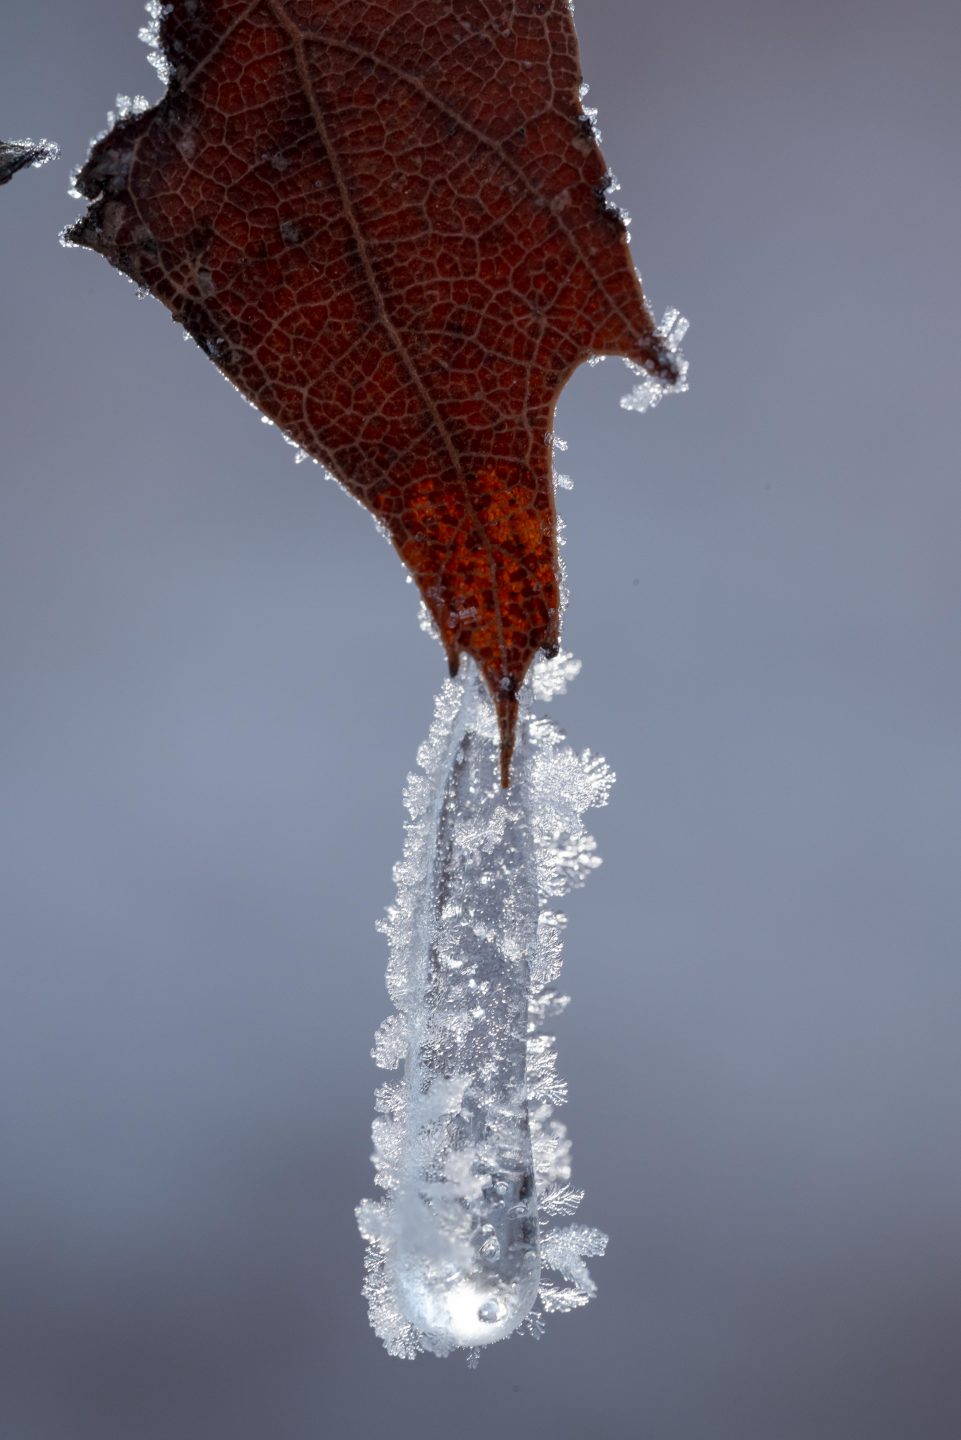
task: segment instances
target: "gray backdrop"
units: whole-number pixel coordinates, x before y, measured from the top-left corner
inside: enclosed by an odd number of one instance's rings
[[[77,214],[68,179],[117,92],[159,94],[137,33],[140,0],[16,0],[5,8],[0,66],[0,133],[58,138],[62,160],[0,191],[2,367],[0,909],[0,1283],[3,1440],[302,1440],[323,1436],[692,1440],[956,1440],[961,1430],[961,1241],[958,558],[958,8],[955,1],[587,0],[577,8],[587,75],[653,304],[678,304],[691,318],[692,394],[640,419],[617,408],[630,377],[614,362],[575,377],[558,415],[576,490],[561,497],[573,598],[565,634],[585,673],[554,713],[576,742],[603,751],[620,774],[613,804],[594,823],[606,864],[571,904],[561,1056],[585,1219],[612,1233],[594,1306],[489,1352],[475,1374],[460,1360],[390,1360],[367,1327],[353,1204],[371,1191],[372,1031],[386,1012],[383,942],[374,931],[401,842],[401,791],[444,669],[397,562],[362,510],[284,447],[165,316],[93,254],[59,249],[57,231]]]

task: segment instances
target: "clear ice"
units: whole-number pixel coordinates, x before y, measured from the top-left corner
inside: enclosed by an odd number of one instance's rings
[[[578,757],[551,721],[533,715],[533,701],[553,699],[580,667],[565,654],[538,662],[522,696],[511,787],[500,787],[496,716],[485,687],[471,664],[437,698],[434,721],[404,795],[409,815],[403,857],[394,872],[398,893],[383,925],[389,944],[388,988],[396,1010],[378,1030],[372,1055],[385,1070],[403,1065],[401,1077],[378,1088],[373,1132],[375,1175],[384,1196],[358,1206],[358,1223],[368,1243],[365,1291],[373,1327],[391,1354],[411,1358],[423,1350],[443,1356],[460,1347],[472,1352],[521,1328],[539,1336],[543,1313],[586,1305],[595,1288],[584,1261],[605,1251],[606,1236],[590,1227],[557,1223],[574,1214],[582,1195],[570,1185],[570,1142],[552,1110],[566,1098],[547,1024],[568,1002],[552,989],[560,971],[563,918],[551,905],[600,863],[582,820],[587,807],[605,803],[614,777],[604,762],[587,752]]]

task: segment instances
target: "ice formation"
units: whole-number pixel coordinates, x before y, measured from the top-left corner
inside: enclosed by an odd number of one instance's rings
[[[26,167],[39,168],[59,156],[59,147],[56,143],[43,139],[36,141],[27,138],[20,140],[0,141],[0,186],[7,184],[17,172]]]
[[[551,905],[600,863],[582,820],[587,808],[605,803],[614,777],[604,761],[586,752],[578,757],[551,721],[533,715],[533,703],[561,693],[580,665],[563,654],[538,663],[523,696],[510,789],[499,785],[498,734],[493,706],[473,666],[444,686],[404,798],[409,815],[403,857],[395,870],[397,895],[383,925],[389,944],[388,988],[396,1010],[379,1029],[372,1054],[385,1070],[403,1064],[402,1076],[377,1090],[373,1160],[383,1198],[363,1201],[356,1214],[367,1247],[365,1291],[373,1327],[391,1354],[409,1358],[424,1350],[441,1356],[464,1347],[475,1362],[479,1348],[522,1327],[539,1336],[544,1315],[585,1305],[595,1290],[585,1259],[603,1254],[607,1238],[597,1229],[563,1222],[576,1211],[582,1194],[570,1186],[570,1149],[564,1126],[553,1116],[567,1089],[557,1073],[553,1038],[544,1028],[568,1003],[552,989],[560,971],[563,918]]]
[[[684,394],[688,389],[687,379],[689,363],[684,356],[681,346],[689,328],[689,321],[674,307],[667,309],[655,332],[665,341],[667,349],[676,359],[678,366],[678,380],[673,384],[665,384],[632,362],[626,361],[627,366],[640,380],[629,395],[622,397],[621,405],[624,409],[643,413],[656,407],[666,394]]]

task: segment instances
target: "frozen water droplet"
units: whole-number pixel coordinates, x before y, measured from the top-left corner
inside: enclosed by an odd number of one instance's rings
[[[557,694],[577,671],[577,663],[565,654],[537,664],[537,683],[524,688],[511,787],[500,787],[497,713],[472,663],[440,693],[435,722],[406,791],[410,819],[403,857],[395,870],[398,889],[385,926],[391,950],[388,985],[398,1012],[397,1024],[381,1027],[375,1049],[379,1062],[397,1063],[401,1038],[405,1047],[403,1079],[378,1091],[374,1165],[387,1198],[361,1204],[357,1217],[368,1244],[366,1291],[372,1323],[393,1354],[482,1347],[517,1331],[538,1301],[555,1310],[585,1303],[591,1293],[582,1255],[601,1253],[582,1244],[586,1229],[555,1240],[550,1216],[567,1212],[559,1202],[544,1210],[546,1228],[542,1233],[538,1195],[556,1196],[570,1175],[568,1142],[550,1107],[563,1098],[550,1039],[539,1032],[542,1021],[562,1008],[543,987],[558,972],[561,924],[548,899],[579,883],[597,862],[581,817],[587,806],[605,801],[612,777],[602,761],[575,754],[549,721],[530,716],[533,694]],[[542,1280],[543,1255],[568,1278],[575,1300]]]

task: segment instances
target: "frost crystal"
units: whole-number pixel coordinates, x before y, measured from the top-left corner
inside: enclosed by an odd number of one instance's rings
[[[28,166],[39,168],[59,155],[59,148],[56,143],[43,139],[36,141],[26,139],[11,141],[0,141],[0,185],[4,185],[20,170]]]
[[[563,918],[549,903],[583,880],[599,862],[582,820],[587,807],[605,803],[614,778],[604,762],[586,753],[578,758],[552,723],[531,713],[532,702],[560,694],[580,667],[571,656],[539,661],[523,695],[511,788],[500,787],[496,716],[485,687],[471,666],[460,680],[446,682],[436,702],[434,721],[405,792],[408,819],[403,857],[395,869],[397,896],[382,927],[389,944],[388,989],[397,1010],[378,1029],[372,1054],[386,1070],[403,1063],[402,1079],[379,1087],[373,1131],[376,1180],[385,1196],[358,1206],[358,1223],[367,1243],[365,1291],[373,1327],[390,1353],[403,1357],[465,1349],[475,1364],[478,1349],[522,1327],[539,1337],[545,1313],[583,1306],[595,1292],[585,1258],[603,1254],[606,1236],[584,1225],[557,1224],[575,1212],[583,1195],[570,1186],[569,1141],[552,1109],[566,1099],[551,1035],[542,1028],[567,1005],[551,988],[560,970]]]
[[[630,370],[641,378],[631,393],[620,400],[622,408],[642,413],[657,406],[665,395],[685,393],[688,389],[687,377],[689,365],[682,352],[681,345],[689,327],[689,322],[674,308],[669,308],[666,312],[656,332],[666,343],[667,350],[678,360],[678,379],[673,385],[662,383],[632,362],[625,362]]]
[[[139,32],[139,39],[149,47],[148,61],[157,72],[163,84],[167,87],[171,78],[171,70],[160,43],[160,32],[161,22],[172,9],[172,5],[161,3],[161,0],[147,0],[146,7],[148,21]]]

